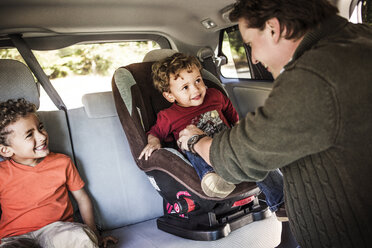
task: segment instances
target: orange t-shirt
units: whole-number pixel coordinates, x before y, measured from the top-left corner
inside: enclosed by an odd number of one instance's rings
[[[73,221],[73,210],[71,202],[68,195],[68,191],[75,191],[83,188],[84,182],[80,177],[76,168],[71,160],[68,156],[61,154],[51,153],[34,167],[19,164],[11,160],[0,162],[0,203],[2,211],[0,222],[0,239],[5,237],[21,235],[41,228],[56,221]]]

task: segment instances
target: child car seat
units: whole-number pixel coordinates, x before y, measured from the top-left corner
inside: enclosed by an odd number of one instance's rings
[[[259,189],[255,183],[240,183],[229,196],[223,199],[208,197],[202,191],[199,178],[194,169],[177,149],[173,143],[166,144],[167,148],[163,148],[153,152],[148,160],[143,159],[139,160],[138,156],[147,143],[146,133],[156,121],[157,112],[172,105],[155,88],[152,83],[151,68],[153,62],[171,55],[177,51],[166,49],[159,49],[151,52],[145,56],[144,62],[132,64],[117,69],[112,80],[113,93],[116,107],[121,123],[128,139],[132,154],[139,168],[145,172],[153,186],[164,199],[164,216],[157,218],[157,224],[159,229],[185,238],[197,240],[215,240],[226,236],[232,231],[249,223],[269,217],[271,213],[266,205],[258,200]],[[202,76],[207,86],[216,88],[226,94],[218,79],[203,69]]]

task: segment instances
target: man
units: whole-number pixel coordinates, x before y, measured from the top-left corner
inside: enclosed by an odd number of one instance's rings
[[[372,204],[372,189],[370,181],[372,176],[372,111],[372,30],[369,26],[352,24],[337,15],[337,9],[325,0],[239,0],[230,15],[231,21],[238,21],[240,31],[244,40],[252,49],[252,62],[264,64],[273,75],[275,79],[272,91],[264,105],[254,113],[250,113],[236,126],[217,135],[213,138],[189,139],[203,132],[194,126],[189,126],[181,132],[179,141],[185,151],[190,146],[213,167],[218,174],[231,183],[263,180],[269,171],[280,168],[284,176],[286,209],[288,214],[292,230],[301,247],[368,247],[372,240],[371,210]],[[189,144],[193,140],[199,140],[194,144]]]

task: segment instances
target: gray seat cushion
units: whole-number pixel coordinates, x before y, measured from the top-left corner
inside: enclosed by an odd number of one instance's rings
[[[163,215],[162,203],[162,199],[152,186],[145,173],[139,170],[132,157],[125,133],[122,129],[120,122],[115,109],[112,92],[101,92],[84,95],[83,100],[84,108],[72,109],[68,111],[77,165],[79,172],[86,184],[86,189],[89,193],[94,204],[96,216],[96,222],[100,228],[104,230],[116,228],[141,222]]]
[[[187,247],[198,248],[272,248],[278,246],[281,240],[281,233],[282,227],[281,222],[278,222],[274,214],[270,218],[250,224],[236,230],[226,237],[215,241],[197,241],[181,238],[159,230],[156,225],[156,219],[149,220],[144,222],[109,231],[104,232],[104,235],[112,235],[119,238],[119,242],[115,247],[119,248],[123,247],[128,248],[140,248],[144,247],[149,248],[185,248]]]

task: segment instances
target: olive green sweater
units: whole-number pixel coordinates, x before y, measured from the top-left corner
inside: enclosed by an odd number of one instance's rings
[[[352,24],[338,16],[330,18],[317,29],[307,33],[297,49],[291,61],[285,67],[284,72],[275,80],[272,91],[263,106],[257,109],[255,113],[249,113],[237,126],[216,136],[213,140],[210,152],[211,162],[217,173],[221,175],[227,180],[236,183],[244,181],[255,181],[263,179],[269,171],[280,167],[284,175],[286,204],[292,230],[301,247],[367,247],[372,245],[372,97],[372,30],[369,26]]]

